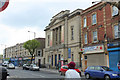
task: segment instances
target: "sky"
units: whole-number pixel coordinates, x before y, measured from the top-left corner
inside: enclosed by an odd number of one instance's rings
[[[3,54],[4,47],[5,48],[16,45],[18,43],[22,43],[26,41],[34,38],[34,31],[36,34],[36,38],[40,37],[45,38],[45,34],[44,30],[45,28],[49,23],[51,18],[58,13],[63,10],[70,10],[71,12],[79,8],[79,9],[83,9],[83,10],[93,5],[92,2],[95,1],[100,1],[98,0],[9,0],[9,4],[7,8],[4,11],[0,12],[0,54]],[[31,32],[28,32],[29,31]]]

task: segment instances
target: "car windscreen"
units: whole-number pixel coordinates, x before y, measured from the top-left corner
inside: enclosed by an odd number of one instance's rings
[[[9,66],[15,66],[13,64],[9,64]]]
[[[68,69],[68,66],[63,66],[62,68],[64,69]]]
[[[35,65],[33,65],[33,67],[38,67]]]
[[[106,71],[112,71],[110,68],[106,67],[101,67]]]

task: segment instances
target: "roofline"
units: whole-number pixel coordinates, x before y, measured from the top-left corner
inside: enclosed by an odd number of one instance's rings
[[[104,2],[100,2],[84,10],[83,11],[81,14],[82,15],[98,7],[106,3]]]

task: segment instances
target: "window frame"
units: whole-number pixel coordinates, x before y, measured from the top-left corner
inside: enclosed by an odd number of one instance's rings
[[[120,38],[119,33],[120,35],[120,23],[118,24],[116,24],[113,26],[114,30],[113,28],[114,34],[114,38],[116,39]],[[115,28],[116,26],[117,28],[116,30]],[[117,29],[117,32],[116,31]],[[116,35],[117,34],[117,37]]]
[[[71,40],[74,40],[74,26],[71,26]]]
[[[84,28],[87,27],[87,18],[85,16],[83,19],[83,26]],[[86,22],[85,23],[85,21],[86,21]]]
[[[92,14],[92,21],[91,22],[92,22],[92,25],[97,24],[97,13],[94,13]],[[94,15],[95,15],[95,16]],[[96,17],[95,16],[96,16]],[[95,21],[95,22],[94,22]]]
[[[98,41],[98,34],[97,30],[96,30],[92,32],[92,38],[93,40],[92,39],[93,43],[99,42]],[[96,32],[96,35],[95,33],[96,36],[94,36],[94,32]],[[96,41],[94,41],[95,39],[96,37]]]
[[[86,32],[84,35],[84,44],[88,44],[88,37]]]

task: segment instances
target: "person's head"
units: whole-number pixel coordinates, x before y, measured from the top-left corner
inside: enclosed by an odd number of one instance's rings
[[[68,65],[68,68],[71,69],[75,69],[75,65],[77,65],[75,63],[71,61]]]

